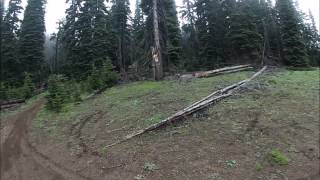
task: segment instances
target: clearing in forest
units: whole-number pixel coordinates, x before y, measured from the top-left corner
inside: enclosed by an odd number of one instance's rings
[[[213,107],[188,117],[186,121],[173,124],[160,130],[148,133],[110,148],[106,146],[135,131],[157,122],[216,90],[245,79],[251,76],[254,72],[241,72],[202,79],[196,79],[188,83],[177,83],[177,81],[146,82],[139,82],[113,87],[93,99],[88,100],[76,105],[69,105],[59,114],[49,112],[43,108],[39,112],[36,118],[30,121],[30,129],[20,134],[26,137],[20,141],[14,141],[20,145],[22,153],[35,159],[34,164],[45,163],[49,170],[45,171],[37,170],[27,172],[28,167],[38,167],[38,165],[30,165],[25,167],[21,173],[29,172],[29,177],[33,175],[41,179],[46,172],[54,179],[96,179],[197,179],[203,180],[222,179],[293,179],[304,178],[317,179],[319,175],[319,83],[319,69],[312,71],[290,71],[278,69],[267,73],[253,81],[240,93],[219,103]],[[5,177],[24,176],[11,169],[21,167],[14,164],[3,170]],[[28,124],[18,124],[20,128],[24,127],[28,129]],[[6,118],[5,123],[9,125],[12,118]],[[25,119],[19,112],[16,116]],[[13,152],[19,154],[15,156],[19,159],[20,152]],[[28,163],[22,159],[19,163]],[[4,126],[1,130],[9,129]],[[40,106],[36,106],[31,112]]]

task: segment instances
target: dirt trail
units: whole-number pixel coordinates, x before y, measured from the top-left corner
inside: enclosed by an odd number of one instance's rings
[[[32,146],[28,139],[28,128],[31,122],[35,117],[38,112],[43,106],[45,100],[40,100],[31,107],[24,111],[8,119],[9,124],[8,126],[12,127],[7,136],[1,135],[1,154],[0,158],[1,172],[1,179],[10,180],[79,180],[87,180],[88,178],[82,176],[68,169],[63,167],[55,162],[45,155],[39,152],[36,148]]]

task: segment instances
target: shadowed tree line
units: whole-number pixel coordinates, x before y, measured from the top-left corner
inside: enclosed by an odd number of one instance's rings
[[[235,64],[251,63],[259,66],[264,64],[283,65],[291,67],[302,68],[319,65],[320,57],[319,44],[320,40],[313,15],[302,13],[292,0],[279,0],[273,5],[270,0],[183,0],[183,7],[177,7],[174,0],[136,0],[136,8],[132,17],[128,0],[68,0],[64,19],[60,21],[58,31],[46,38],[45,33],[45,0],[29,0],[25,10],[21,5],[21,0],[10,0],[6,10],[1,12],[1,97],[6,98],[5,92],[23,85],[26,77],[38,86],[47,80],[50,74],[59,74],[77,83],[86,82],[91,85],[93,81],[105,82],[98,78],[104,74],[117,78],[113,72],[119,73],[118,79],[126,80],[141,78],[153,78],[160,81],[164,76],[181,71],[190,71],[205,70]],[[102,85],[94,85],[90,89],[96,89]],[[24,10],[24,18],[20,18]]]

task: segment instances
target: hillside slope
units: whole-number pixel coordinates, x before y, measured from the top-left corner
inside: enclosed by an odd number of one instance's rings
[[[244,72],[225,75],[204,79],[196,79],[189,83],[180,84],[175,81],[149,82],[139,82],[115,87],[108,90],[94,99],[83,102],[77,105],[68,105],[61,114],[52,113],[42,109],[34,121],[29,134],[30,140],[37,150],[55,163],[81,177],[92,179],[198,179],[202,180],[231,179],[293,179],[304,178],[315,179],[319,178],[319,80],[319,69],[314,71],[298,71],[276,70],[267,73],[237,95],[221,102],[215,106],[187,118],[184,122],[175,124],[110,148],[105,146],[136,130],[158,121],[215,90],[249,77],[253,72]],[[62,179],[68,177],[61,174]]]

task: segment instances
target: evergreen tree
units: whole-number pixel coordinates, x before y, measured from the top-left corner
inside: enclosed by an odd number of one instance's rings
[[[280,27],[281,32],[282,52],[282,58],[284,63],[289,66],[298,67],[304,67],[308,66],[308,60],[305,45],[302,38],[301,29],[299,23],[299,19],[297,10],[293,4],[292,0],[277,0],[276,6],[279,13]]]
[[[74,64],[76,64],[78,59],[80,58],[80,56],[77,52],[79,44],[79,39],[80,25],[78,22],[79,17],[80,13],[81,4],[81,0],[67,0],[67,3],[71,4],[70,5],[66,10],[66,16],[65,21],[63,24],[63,28],[59,30],[58,35],[60,32],[62,41],[61,45],[65,51],[64,50],[65,56],[63,62],[61,62],[62,70],[63,73],[70,77],[73,76],[74,68]]]
[[[266,58],[271,60],[275,60],[280,58],[280,44],[279,27],[277,23],[277,15],[276,11],[273,7],[271,1],[272,0],[268,0],[266,1],[262,1],[261,4],[262,8],[262,12],[260,18],[262,22],[262,27],[260,27],[260,32],[263,36],[264,40],[263,49]]]
[[[117,51],[117,65],[120,70],[120,72],[124,79],[127,79],[126,74],[127,69],[129,62],[130,64],[129,57],[129,50],[130,34],[128,21],[130,13],[129,2],[128,0],[112,0],[113,5],[111,9],[113,30],[115,33],[115,43]]]
[[[176,5],[174,0],[164,0],[165,21],[168,34],[167,46],[168,50],[168,59],[167,57],[165,62],[164,60],[164,67],[169,69],[169,65],[173,65],[178,66],[181,54],[181,33],[180,31],[178,18],[177,16]]]
[[[44,44],[45,38],[44,34],[45,30],[45,20],[44,22],[45,11],[44,7],[46,2],[45,0],[28,0],[28,4],[24,13],[24,18],[22,22],[21,28],[21,32],[19,37],[19,41],[21,61],[21,65],[24,71],[32,74],[38,80],[44,79],[43,78],[40,73],[44,72]]]
[[[110,47],[112,47],[111,40],[110,35],[111,37],[111,31],[110,18],[109,18],[107,9],[104,3],[106,1],[104,0],[99,0],[94,2],[96,2],[97,3],[93,3],[93,17],[92,24],[93,28],[92,43],[93,57],[94,65],[98,67],[102,67],[106,61],[106,60],[113,51]]]
[[[186,70],[193,70],[197,67],[198,59],[199,45],[197,32],[195,24],[196,19],[195,14],[195,10],[194,6],[195,2],[194,0],[184,0],[182,9],[180,12],[182,17],[185,22],[183,26],[182,27],[182,53],[183,59],[185,59],[182,65],[184,67],[188,69]]]
[[[35,86],[33,82],[30,74],[29,73],[25,73],[25,77],[23,87],[22,87],[24,98],[31,98],[34,94],[35,96]]]
[[[66,90],[65,82],[66,84],[66,79],[64,76],[60,75],[52,75],[49,77],[48,84],[48,94],[46,97],[47,101],[46,106],[47,109],[52,111],[59,112],[61,111],[68,98],[68,94],[66,94]]]
[[[234,13],[230,16],[231,20],[230,31],[227,35],[232,44],[233,49],[235,53],[233,57],[237,59],[237,63],[244,62],[256,63],[260,63],[261,52],[262,44],[262,38],[261,34],[259,34],[254,11],[253,13],[254,7],[251,0],[247,0],[245,1],[238,2],[238,6]]]
[[[66,21],[64,24],[62,39],[65,48],[67,48],[66,57],[66,64],[63,69],[65,74],[72,78],[79,80],[85,80],[91,73],[93,67],[99,69],[103,64],[108,55],[112,55],[110,29],[111,27],[107,9],[105,5],[105,0],[74,0],[70,2],[70,6],[67,10]]]
[[[197,15],[196,25],[197,33],[199,41],[199,52],[198,67],[204,67],[206,63],[207,65],[208,59],[208,45],[209,37],[208,22],[210,9],[209,6],[210,0],[199,0],[195,2],[196,12],[196,17]]]
[[[1,64],[2,76],[2,80],[9,84],[11,86],[15,86],[19,84],[19,78],[21,83],[22,75],[19,69],[20,65],[19,63],[18,48],[18,44],[19,26],[21,21],[19,17],[23,9],[21,6],[21,0],[10,0],[9,3],[8,9],[5,16],[3,20],[3,24],[1,26],[2,31],[1,32],[1,36],[4,38],[1,38],[2,43],[1,48]]]
[[[320,64],[320,36],[316,27],[315,19],[314,18],[310,10],[309,12],[308,19],[305,19],[305,23],[303,23],[303,36],[305,44],[306,44],[307,52],[309,56],[310,60],[310,64],[314,66],[319,66]]]
[[[145,28],[145,24],[143,16],[143,12],[141,6],[141,0],[136,0],[136,4],[135,13],[133,20],[132,31],[132,38],[131,49],[134,49],[131,51],[132,55],[132,59],[133,63],[136,63],[137,68],[142,69],[143,63],[144,65],[147,58],[145,57],[146,52],[144,48],[145,44],[144,36]]]

